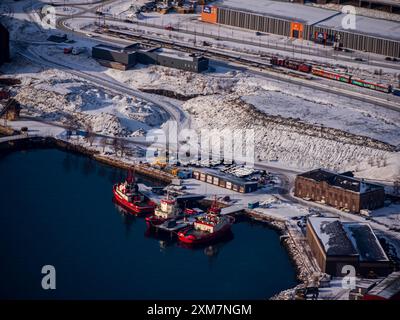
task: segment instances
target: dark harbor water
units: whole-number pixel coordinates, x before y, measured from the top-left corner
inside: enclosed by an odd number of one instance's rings
[[[112,201],[111,186],[126,174],[119,170],[98,163],[85,157],[50,149],[46,150],[33,150],[0,155],[0,257],[0,299],[204,299],[264,299],[296,284],[294,269],[284,248],[280,245],[278,233],[261,224],[248,221],[236,223],[233,227],[233,237],[210,248],[189,249],[180,246],[174,241],[165,242],[146,234],[146,226],[143,218],[128,217],[119,212]],[[43,290],[41,286],[42,277],[41,270],[44,265],[53,265],[56,270],[56,290]]]

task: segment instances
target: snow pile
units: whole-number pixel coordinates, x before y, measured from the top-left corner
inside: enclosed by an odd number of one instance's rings
[[[218,93],[230,92],[239,79],[236,73],[232,73],[221,76],[210,74],[198,74],[181,70],[158,66],[142,66],[138,65],[133,69],[126,71],[121,71],[112,69],[108,69],[106,73],[115,79],[123,82],[135,88],[142,89],[160,89],[174,92],[184,96],[206,95]]]
[[[372,158],[368,160],[348,168],[350,170],[355,171],[355,175],[360,178],[366,177],[364,178],[376,179],[382,181],[382,180],[390,182],[394,181],[400,177],[400,153],[399,152],[388,155],[390,156],[379,159],[380,158],[374,159]]]
[[[123,1],[118,1],[114,2],[111,4],[107,5],[99,9],[104,13],[106,13],[112,15],[121,17],[121,15],[127,13],[131,7],[132,6],[133,6],[137,7],[141,5],[134,2],[135,1],[131,1],[121,0]]]
[[[22,19],[26,18],[22,14],[18,14],[14,13],[10,17],[6,17],[2,18],[2,22],[4,26],[8,29],[10,35],[10,39],[14,40],[31,41],[29,42],[36,41],[44,41],[48,38],[49,34],[45,32],[44,33],[39,24],[33,23]]]
[[[256,160],[265,161],[278,161],[287,166],[304,169],[309,169],[317,167],[324,167],[339,171],[346,170],[351,167],[357,166],[369,160],[375,161],[389,159],[393,154],[390,146],[368,138],[349,134],[343,131],[303,123],[293,119],[284,118],[279,116],[269,116],[259,111],[255,107],[244,102],[236,94],[224,95],[217,95],[200,97],[187,101],[183,106],[185,110],[191,114],[194,119],[197,128],[208,129],[255,129],[255,146]]]
[[[372,219],[376,222],[380,223],[388,227],[389,228],[393,228],[399,231],[400,231],[400,204],[392,204],[390,205],[373,211],[372,215]]]
[[[349,132],[358,135],[362,135],[395,145],[400,144],[400,113],[382,108],[378,108],[374,105],[363,102],[308,88],[265,79],[253,78],[239,80],[236,88],[236,93],[241,96],[244,101],[253,105],[266,114],[298,119],[310,124],[316,124]]]
[[[135,98],[112,94],[101,88],[96,87],[83,80],[72,78],[63,72],[48,70],[37,75],[29,77],[25,75],[22,88],[16,93],[16,98],[22,105],[23,111],[32,116],[37,116],[47,121],[53,121],[68,125],[74,124],[83,127],[91,126],[96,133],[117,136],[133,136],[142,135],[153,126],[159,126],[166,120],[164,114],[158,112],[154,105]]]

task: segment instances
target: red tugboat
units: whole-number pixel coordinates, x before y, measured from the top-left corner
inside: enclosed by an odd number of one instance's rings
[[[166,198],[161,200],[160,206],[159,206],[155,209],[154,213],[155,214],[148,217],[146,217],[146,222],[150,225],[157,225],[161,224],[167,220],[172,219],[179,217],[182,213],[181,209],[178,206],[176,199],[172,199],[171,200],[168,194]]]
[[[234,222],[234,218],[230,216],[221,216],[221,209],[217,205],[215,200],[214,202],[205,215],[196,218],[196,220],[192,226],[185,229],[178,233],[178,238],[181,242],[189,244],[202,244],[211,242],[219,238],[224,235],[231,230],[231,227]]]
[[[115,202],[120,205],[131,213],[136,215],[152,213],[154,212],[155,204],[145,196],[139,192],[137,183],[136,182],[132,171],[131,170],[128,172],[128,176],[125,182],[119,183],[113,186],[113,193]]]

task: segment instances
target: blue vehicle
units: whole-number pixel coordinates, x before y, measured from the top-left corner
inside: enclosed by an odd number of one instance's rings
[[[252,201],[254,202],[249,202],[248,204],[248,208],[250,209],[254,209],[258,207],[259,207],[259,201]]]

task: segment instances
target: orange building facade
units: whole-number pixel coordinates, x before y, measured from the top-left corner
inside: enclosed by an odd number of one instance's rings
[[[202,5],[201,19],[203,22],[212,23],[216,24],[217,23],[218,9],[218,8],[214,6],[210,6],[204,5],[203,7]]]
[[[302,23],[296,22],[291,22],[290,35],[290,37],[294,38],[303,39],[304,26]]]

